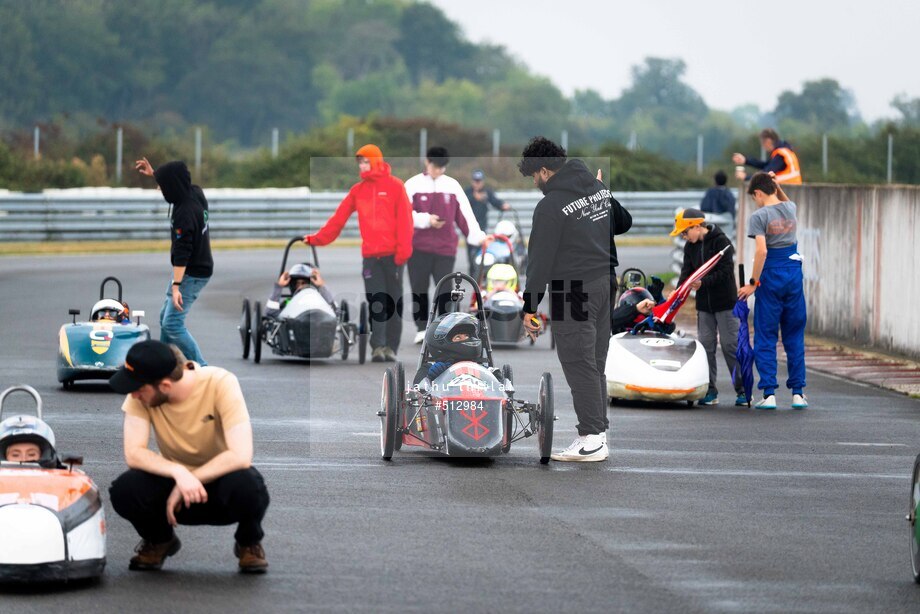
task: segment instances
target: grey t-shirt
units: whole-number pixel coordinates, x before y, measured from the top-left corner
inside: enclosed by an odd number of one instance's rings
[[[781,248],[795,245],[797,241],[796,232],[797,228],[796,205],[790,200],[773,205],[764,206],[753,213],[748,220],[748,237],[753,238],[760,235],[765,237],[767,248]]]

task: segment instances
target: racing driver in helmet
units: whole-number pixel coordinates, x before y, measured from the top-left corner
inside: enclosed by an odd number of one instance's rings
[[[424,362],[416,374],[413,384],[417,385],[426,378],[433,380],[455,363],[462,361],[478,361],[482,353],[482,344],[479,321],[469,313],[451,312],[436,317],[428,328],[425,338],[428,353],[435,362]]]
[[[331,292],[326,287],[319,268],[306,263],[299,263],[294,265],[286,272],[282,273],[275,285],[271,294],[265,304],[265,315],[272,317],[276,317],[296,294],[303,289],[310,286],[314,287],[332,308],[336,309]],[[289,288],[291,296],[281,297],[285,288]]]
[[[130,311],[126,303],[123,303],[113,299],[101,299],[93,307],[91,313],[91,321],[95,322],[100,321],[109,321],[124,324],[130,324]]]
[[[55,438],[52,430],[48,424],[34,416],[21,415],[8,418],[0,422],[0,459],[8,462],[31,463],[37,463],[45,468],[55,468],[59,466],[55,449]]]

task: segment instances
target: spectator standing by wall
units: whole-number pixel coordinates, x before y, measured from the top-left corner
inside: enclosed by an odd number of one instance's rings
[[[715,185],[709,188],[706,192],[700,204],[700,210],[705,213],[712,213],[718,215],[723,215],[727,214],[734,218],[736,213],[736,200],[730,189],[726,186],[727,178],[725,171],[718,170],[713,177]]]

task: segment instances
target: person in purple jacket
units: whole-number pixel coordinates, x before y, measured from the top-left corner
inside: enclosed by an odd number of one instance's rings
[[[419,345],[424,340],[429,306],[428,288],[431,280],[436,283],[446,275],[453,272],[459,242],[455,226],[464,234],[468,245],[480,245],[485,236],[477,221],[465,192],[457,180],[445,174],[450,156],[444,147],[433,146],[427,151],[425,171],[406,181],[405,188],[413,209],[413,251],[408,263],[408,271],[414,306],[414,315],[417,331],[414,341]],[[439,308],[442,312],[448,299],[447,294],[437,297]]]

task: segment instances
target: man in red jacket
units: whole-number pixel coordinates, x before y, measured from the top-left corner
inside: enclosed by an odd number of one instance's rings
[[[362,241],[363,275],[372,324],[371,341],[373,362],[395,361],[402,330],[403,292],[403,267],[411,255],[413,230],[412,207],[409,201],[402,181],[392,175],[390,165],[385,162],[381,150],[375,145],[369,144],[360,148],[356,153],[361,180],[352,187],[335,212],[318,232],[304,237],[304,243],[320,246],[327,245],[336,239],[350,216],[357,210]]]

